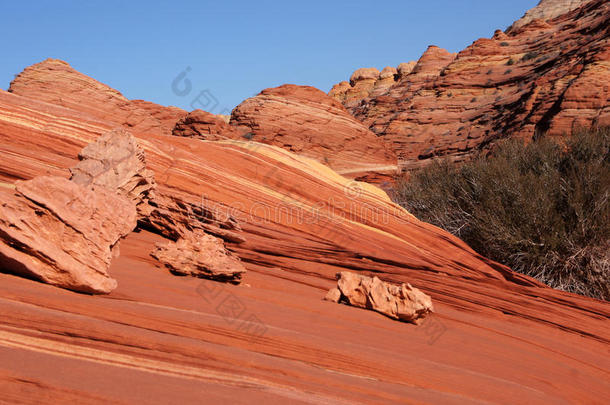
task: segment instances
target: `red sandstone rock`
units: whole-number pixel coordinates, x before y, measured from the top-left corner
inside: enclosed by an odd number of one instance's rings
[[[355,71],[350,78],[350,84],[351,88],[349,93],[346,95],[345,102],[348,102],[354,99],[362,99],[368,96],[372,91],[381,73],[375,68],[362,68]]]
[[[278,87],[264,90],[258,95],[243,102],[233,110],[231,124],[249,135],[252,141],[270,144],[312,158],[327,165],[341,174],[353,178],[375,177],[375,173],[393,174],[396,169],[394,156],[380,140],[360,123],[348,114],[340,103],[313,87],[290,85],[285,85]]]
[[[546,21],[555,18],[575,9],[580,7],[591,0],[540,0],[539,4],[535,7],[526,12],[526,14],[520,19],[514,22],[507,31],[509,32],[517,30],[525,25],[529,24],[535,20],[541,20]]]
[[[194,110],[187,115],[182,119],[178,121],[173,129],[173,135],[208,140],[241,139],[243,134],[227,122],[226,118],[201,110]]]
[[[28,181],[16,182],[15,192],[3,191],[0,206],[0,265],[2,269],[21,276],[30,277],[62,288],[89,293],[108,293],[116,287],[116,281],[109,276],[108,271],[113,254],[111,249],[116,248],[118,241],[136,227],[136,212],[134,204],[110,190],[99,187],[92,188],[79,185],[63,178],[41,176]]]
[[[250,289],[154,271],[154,261],[146,254],[161,237],[146,231],[131,234],[121,244],[122,255],[114,260],[110,271],[120,285],[109,297],[88,297],[0,273],[0,402],[24,402],[23,391],[32,402],[64,402],[76,398],[101,403],[123,402],[200,403],[202,391],[210,402],[253,403],[319,402],[324,403],[399,403],[408,400],[430,403],[473,402],[512,403],[515,397],[530,403],[594,403],[610,393],[607,379],[610,361],[603,355],[609,344],[610,304],[550,289],[478,255],[457,238],[417,220],[392,202],[377,188],[345,180],[326,167],[275,147],[251,142],[204,142],[178,137],[136,134],[157,182],[157,195],[169,201],[160,229],[173,226],[187,233],[193,221],[242,238],[241,243],[227,242],[227,247],[243,260]],[[113,127],[117,122],[0,91],[0,188],[10,188],[14,180],[49,173],[67,177],[79,150]],[[397,283],[410,282],[423,288],[435,301],[435,315],[416,328],[367,312],[321,302],[320,293],[330,288],[335,273],[348,270]],[[418,372],[405,368],[404,364],[416,364]],[[489,44],[479,50],[490,52]]]
[[[30,98],[69,108],[73,110],[84,112],[99,119],[115,123],[137,134],[171,134],[172,119],[183,115],[182,110],[171,107],[164,107],[138,100],[132,101],[126,98],[118,91],[73,69],[68,63],[55,59],[48,59],[40,63],[28,67],[11,82],[9,92]]]
[[[131,104],[139,108],[148,112],[151,116],[159,121],[161,126],[162,132],[165,134],[171,134],[177,122],[181,120],[189,114],[188,112],[180,108],[173,106],[163,106],[144,100],[131,100]]]
[[[397,68],[397,74],[399,75],[399,79],[401,79],[410,74],[417,63],[416,61],[412,61],[410,62],[404,62],[399,64]]]
[[[348,272],[341,272],[337,274],[340,297],[335,300],[337,293],[336,289],[330,290],[327,296],[328,300],[339,302],[343,300],[353,306],[374,310],[393,319],[417,324],[433,311],[432,301],[430,297],[409,284],[404,283],[399,286],[383,282],[376,276],[372,278]]]
[[[195,231],[184,236],[176,242],[158,243],[150,254],[173,273],[179,275],[186,275],[239,284],[243,275],[246,271],[239,259],[226,250],[221,239],[199,231]]]
[[[210,402],[247,404],[299,402],[342,403],[366,402],[401,403],[406,398],[417,402],[450,403],[455,401],[509,403],[516,398],[533,403],[565,402],[592,403],[609,392],[607,378],[610,362],[603,354],[610,341],[608,326],[610,304],[553,290],[478,255],[458,239],[409,215],[375,187],[348,181],[322,165],[275,147],[249,142],[203,142],[185,138],[137,134],[157,183],[157,195],[172,200],[161,229],[174,220],[188,231],[189,216],[245,239],[226,246],[243,260],[249,289],[156,271],[148,253],[162,238],[145,230],[131,233],[121,244],[121,256],[113,260],[110,272],[120,284],[108,297],[88,297],[0,273],[0,402],[24,402],[23,391],[31,402],[89,401],[99,403],[126,402],[199,403],[203,391]],[[79,150],[117,124],[83,113],[0,91],[0,188],[10,187],[15,180],[47,173],[68,177]],[[376,275],[392,283],[410,282],[425,289],[435,302],[435,315],[416,328],[363,311],[320,301],[320,293],[331,288],[335,273],[348,270],[359,274]],[[417,364],[417,374],[403,365]]]
[[[349,82],[345,81],[339,83],[333,86],[329,93],[330,96],[344,104],[348,108],[355,108],[365,99],[371,98],[385,94],[398,80],[411,73],[417,62],[400,63],[396,69],[390,66],[386,67],[380,72],[374,68],[357,69],[352,75]]]
[[[407,76],[399,74],[397,82],[381,94],[352,98],[344,96],[352,91],[344,85],[332,89],[331,94],[396,152],[402,168],[415,168],[427,164],[434,155],[457,161],[467,159],[479,150],[486,148],[501,138],[516,137],[531,139],[537,132],[557,137],[571,134],[576,128],[607,125],[610,121],[610,63],[610,45],[606,28],[610,25],[610,5],[606,0],[543,2],[528,14],[543,14],[548,21],[534,20],[524,25],[520,22],[506,33],[497,30],[491,39],[479,39],[456,56],[435,47],[430,47]]]
[[[106,133],[85,147],[78,155],[80,162],[70,170],[72,174],[71,179],[75,183],[86,186],[98,186],[113,190],[132,201],[136,206],[140,220],[146,222],[153,208],[149,203],[155,199],[155,185],[153,173],[146,168],[146,161],[144,152],[135,139],[127,130],[117,129]]]

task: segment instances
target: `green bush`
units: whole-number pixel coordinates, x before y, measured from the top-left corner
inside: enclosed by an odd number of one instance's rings
[[[610,129],[602,129],[594,131],[579,132],[560,145],[543,137],[527,145],[515,140],[500,142],[492,153],[459,166],[445,161],[438,161],[406,178],[400,179],[393,190],[393,198],[421,220],[435,224],[458,236],[481,254],[511,267],[516,271],[529,275],[555,288],[603,299],[610,300]]]

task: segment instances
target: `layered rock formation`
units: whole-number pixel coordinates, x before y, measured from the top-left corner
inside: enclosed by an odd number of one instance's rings
[[[341,272],[337,274],[338,284],[337,288],[330,289],[325,298],[330,301],[339,302],[344,301],[350,305],[375,311],[397,320],[418,324],[433,311],[433,307],[431,298],[409,284],[394,285],[383,282],[377,277],[368,277],[348,272]]]
[[[243,102],[232,111],[231,124],[248,135],[251,140],[276,146],[314,159],[327,165],[339,173],[352,178],[371,179],[393,175],[396,170],[396,160],[394,154],[371,132],[359,122],[349,115],[342,105],[319,90],[306,86],[285,85],[278,87],[264,90],[258,95]]]
[[[179,275],[185,275],[239,284],[243,275],[246,271],[238,259],[226,250],[222,240],[200,231],[195,231],[182,237],[176,242],[158,243],[150,254],[173,273]]]
[[[165,107],[152,103],[139,100],[132,101],[126,98],[118,91],[73,69],[68,63],[57,59],[48,59],[40,63],[30,66],[18,75],[11,83],[8,92],[86,113],[92,117],[113,122],[129,130],[135,134],[170,134],[176,120],[185,116],[186,112],[175,107]]]
[[[207,141],[135,131],[157,185],[150,228],[129,235],[121,244],[121,256],[113,260],[110,272],[120,284],[107,298],[81,295],[0,273],[0,401],[16,402],[26,391],[33,402],[85,399],[93,403],[128,402],[200,403],[203,394],[206,401],[240,403],[398,403],[406,401],[441,403],[477,402],[512,403],[515,397],[529,403],[592,403],[609,395],[607,350],[609,339],[610,304],[551,289],[480,256],[454,236],[418,220],[392,202],[379,188],[346,179],[322,164],[274,146],[250,141]],[[80,149],[117,125],[111,113],[107,118],[33,99],[59,90],[50,77],[27,97],[0,91],[0,188],[11,189],[15,181],[45,174],[68,177]],[[251,287],[227,285],[191,277],[175,277],[154,268],[155,262],[148,254],[156,243],[167,243],[160,234],[175,241],[206,226],[219,234],[248,271],[245,279]],[[392,284],[413,283],[433,298],[435,314],[418,326],[389,320],[372,312],[324,302],[319,298],[335,284],[335,273],[345,271],[380,278]],[[79,105],[78,92],[64,95]]]
[[[317,159],[348,176],[378,182],[391,178],[396,170],[396,156],[369,131],[349,115],[342,106],[317,89],[303,86],[283,86],[279,88],[265,90],[258,96],[245,101],[241,104],[229,125],[225,117],[198,110],[189,113],[176,107],[166,107],[141,100],[129,100],[119,92],[77,71],[64,61],[48,59],[40,63],[28,67],[11,82],[9,92],[84,113],[91,117],[122,127],[137,135],[174,135],[209,140],[234,139],[248,139],[280,146],[294,152]],[[265,106],[259,112],[258,105]]]
[[[430,47],[409,74],[402,76],[381,95],[349,99],[343,95],[354,92],[355,88],[340,85],[329,93],[343,102],[348,110],[388,144],[398,154],[402,168],[414,168],[428,163],[430,157],[441,156],[456,160],[466,159],[501,138],[516,137],[531,139],[537,134],[563,136],[580,127],[610,125],[610,61],[610,44],[608,40],[610,21],[610,6],[607,1],[593,0],[557,17],[560,12],[571,9],[578,2],[543,2],[533,14],[545,14],[551,20],[524,20],[505,33],[497,30],[491,39],[479,39],[456,56],[436,47]]]
[[[31,180],[16,182],[14,192],[0,190],[0,267],[4,271],[39,280],[52,285],[86,293],[108,293],[116,288],[117,282],[109,276],[108,269],[118,241],[136,228],[136,209],[132,202],[108,189],[101,187],[86,187],[60,177],[39,176]]]
[[[584,4],[592,0],[540,0],[539,4],[535,7],[527,11],[522,18],[514,22],[508,30],[508,32],[519,29],[523,26],[528,24],[537,19],[545,21],[550,20],[582,6]]]

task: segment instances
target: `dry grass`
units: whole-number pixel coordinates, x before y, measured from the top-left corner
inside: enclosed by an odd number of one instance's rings
[[[517,271],[531,276],[555,288],[610,301],[610,129],[575,133],[563,146],[542,138],[526,146],[515,140],[501,143],[491,156],[478,158],[459,167],[441,160],[413,174],[409,180],[399,180],[392,197],[420,219],[437,225],[460,237],[481,254],[507,265]]]

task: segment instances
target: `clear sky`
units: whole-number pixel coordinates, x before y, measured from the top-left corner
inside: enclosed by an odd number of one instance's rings
[[[347,79],[356,68],[393,66],[418,58],[431,43],[456,53],[480,37],[491,37],[495,29],[504,29],[535,5],[539,0],[483,0],[321,1],[165,1],[89,1],[73,0],[35,1],[5,0],[0,3],[2,56],[0,67],[1,88],[6,89],[13,77],[27,66],[51,57],[65,60],[78,70],[120,91],[128,98],[140,98],[166,105],[175,105],[187,109],[199,92],[207,90],[219,101],[215,113],[232,107],[263,89],[286,83],[307,84],[328,91],[334,83]],[[171,89],[174,78],[188,67],[193,90],[189,94],[180,96]]]

